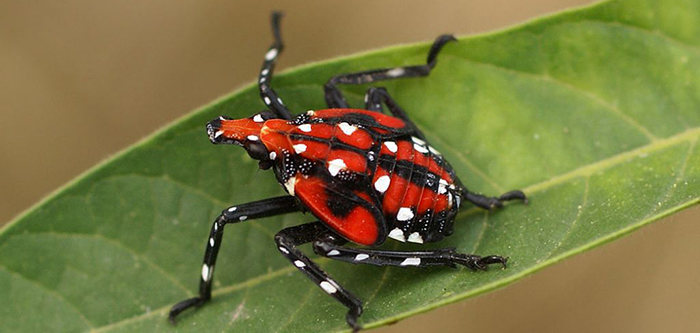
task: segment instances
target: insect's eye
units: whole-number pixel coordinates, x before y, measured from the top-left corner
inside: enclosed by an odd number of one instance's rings
[[[265,160],[269,158],[269,153],[264,145],[258,141],[249,141],[245,143],[245,148],[251,158],[258,160]]]

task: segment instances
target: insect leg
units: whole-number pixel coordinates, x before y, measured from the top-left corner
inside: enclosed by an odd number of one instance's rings
[[[329,233],[327,233],[315,241],[313,245],[314,252],[320,255],[328,257],[332,259],[358,264],[368,264],[380,266],[414,267],[445,266],[456,267],[457,264],[465,266],[473,270],[485,270],[489,264],[501,264],[504,268],[508,258],[493,255],[484,257],[477,255],[460,253],[456,252],[454,248],[445,248],[426,251],[411,251],[413,252],[377,250],[360,248],[353,248],[341,246],[344,242],[338,240],[339,237]]]
[[[277,58],[282,51],[284,47],[281,37],[280,30],[280,21],[282,16],[282,12],[273,12],[271,19],[272,23],[272,29],[274,37],[274,41],[268,50],[265,56],[261,71],[259,75],[258,83],[261,97],[266,106],[276,113],[280,118],[289,120],[293,117],[277,94],[270,86],[272,76]]]
[[[384,80],[414,77],[427,76],[436,64],[436,58],[441,49],[447,42],[457,40],[451,35],[440,35],[434,42],[429,52],[427,59],[427,63],[423,65],[389,68],[371,70],[353,73],[343,74],[335,76],[328,80],[324,87],[326,104],[331,108],[347,108],[349,106],[345,98],[337,87],[336,84],[361,84]]]
[[[175,317],[183,311],[191,307],[198,307],[210,300],[213,272],[221,243],[225,225],[253,219],[266,217],[299,211],[300,210],[295,197],[291,196],[282,196],[253,202],[227,208],[217,217],[212,226],[207,242],[200,280],[199,296],[179,302],[172,307],[169,314],[170,321],[174,323]]]
[[[424,135],[412,121],[404,110],[394,101],[385,88],[381,87],[370,87],[365,96],[365,109],[373,111],[383,112],[382,103],[384,103],[388,108],[392,115],[404,121],[414,132],[412,135],[424,141],[427,141]]]
[[[490,210],[496,208],[500,208],[503,206],[503,202],[507,201],[516,200],[522,200],[527,204],[527,199],[525,195],[522,191],[516,190],[510,191],[503,194],[497,197],[489,197],[479,194],[471,192],[466,189],[462,189],[461,193],[463,198],[477,206],[485,209]]]
[[[349,311],[346,316],[347,323],[352,327],[353,331],[357,331],[361,328],[357,323],[358,318],[362,312],[362,303],[358,298],[342,287],[297,248],[299,245],[311,242],[328,231],[327,227],[319,222],[315,222],[292,227],[284,229],[275,236],[275,240],[281,253],[299,269],[304,274],[328,294],[347,307]]]

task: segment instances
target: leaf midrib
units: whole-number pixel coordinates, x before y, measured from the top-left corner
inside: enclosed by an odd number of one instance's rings
[[[466,293],[459,293],[424,307],[414,309],[403,313],[398,316],[388,318],[367,324],[366,328],[375,327],[395,320],[399,318],[403,318],[435,308],[443,304],[447,304],[462,298],[466,295],[477,295],[491,289],[500,287],[578,252],[609,240],[616,238],[630,230],[640,227],[657,216],[663,216],[671,213],[682,207],[689,206],[700,201],[700,199],[693,199],[653,215],[647,215],[645,219],[581,246],[562,253],[554,257],[550,257],[513,275],[492,282],[471,290]],[[648,144],[584,166],[533,184],[522,189],[528,195],[539,192],[577,177],[589,177],[596,172],[619,165],[641,154],[654,152],[683,142],[695,142],[700,135],[700,126],[680,133],[670,137],[653,141]],[[295,271],[296,267],[288,266],[247,280],[236,284],[213,290],[215,296],[228,294],[245,288],[249,288],[281,275]],[[140,315],[132,317],[100,327],[94,328],[90,332],[103,332],[137,321],[163,314],[169,310],[170,304],[156,310]],[[464,211],[461,215],[469,215],[482,211],[475,207]],[[320,263],[327,262],[328,258],[317,258]]]

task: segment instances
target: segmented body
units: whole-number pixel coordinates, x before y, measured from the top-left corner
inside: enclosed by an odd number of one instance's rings
[[[347,239],[363,245],[379,245],[388,237],[401,241],[420,243],[437,241],[452,233],[452,224],[461,199],[455,183],[459,184],[452,169],[439,152],[420,139],[410,135],[411,129],[400,119],[376,112],[354,109],[328,109],[308,112],[290,121],[275,119],[265,121],[260,132],[260,139],[270,153],[278,179],[289,193],[298,197],[313,214]]]

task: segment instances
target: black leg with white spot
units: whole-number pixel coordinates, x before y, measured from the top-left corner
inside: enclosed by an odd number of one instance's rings
[[[393,99],[385,88],[381,87],[373,87],[367,90],[365,97],[365,109],[372,111],[383,112],[382,103],[386,105],[393,116],[403,120],[413,131],[413,136],[427,142],[424,135],[411,120],[408,115]]]
[[[473,270],[485,270],[489,264],[500,264],[505,268],[507,258],[493,255],[484,257],[472,254],[457,253],[454,248],[445,248],[426,251],[392,251],[345,247],[338,241],[338,237],[332,234],[326,234],[315,241],[313,245],[314,252],[320,255],[333,259],[348,262],[355,264],[369,264],[379,266],[414,267],[443,266],[456,267],[456,265],[462,265]]]
[[[266,106],[276,113],[280,118],[289,120],[293,117],[290,112],[286,107],[275,91],[271,87],[272,76],[277,58],[284,48],[281,37],[280,30],[280,20],[283,14],[279,12],[274,12],[272,16],[272,28],[275,40],[266,53],[261,71],[259,75],[258,83],[261,97]]]
[[[361,328],[357,322],[358,317],[362,314],[362,304],[359,299],[341,286],[298,249],[297,246],[314,241],[320,236],[329,232],[328,228],[320,222],[314,222],[284,229],[277,234],[275,238],[279,251],[303,273],[321,288],[325,292],[337,300],[349,309],[346,318],[347,323],[352,327],[355,332]]]
[[[170,321],[174,322],[176,316],[185,310],[192,307],[198,307],[210,300],[211,296],[212,278],[217,256],[220,248],[225,225],[244,221],[254,219],[296,212],[300,210],[297,199],[292,196],[282,196],[258,201],[230,207],[225,210],[217,217],[212,226],[206,247],[200,280],[199,295],[193,298],[182,301],[173,306],[170,311],[169,316]]]
[[[457,40],[451,35],[441,35],[434,42],[429,52],[426,65],[411,66],[371,70],[334,76],[324,86],[326,102],[330,108],[348,108],[349,106],[345,98],[337,87],[338,84],[361,84],[394,79],[427,76],[436,64],[436,58],[441,49],[447,42]]]

